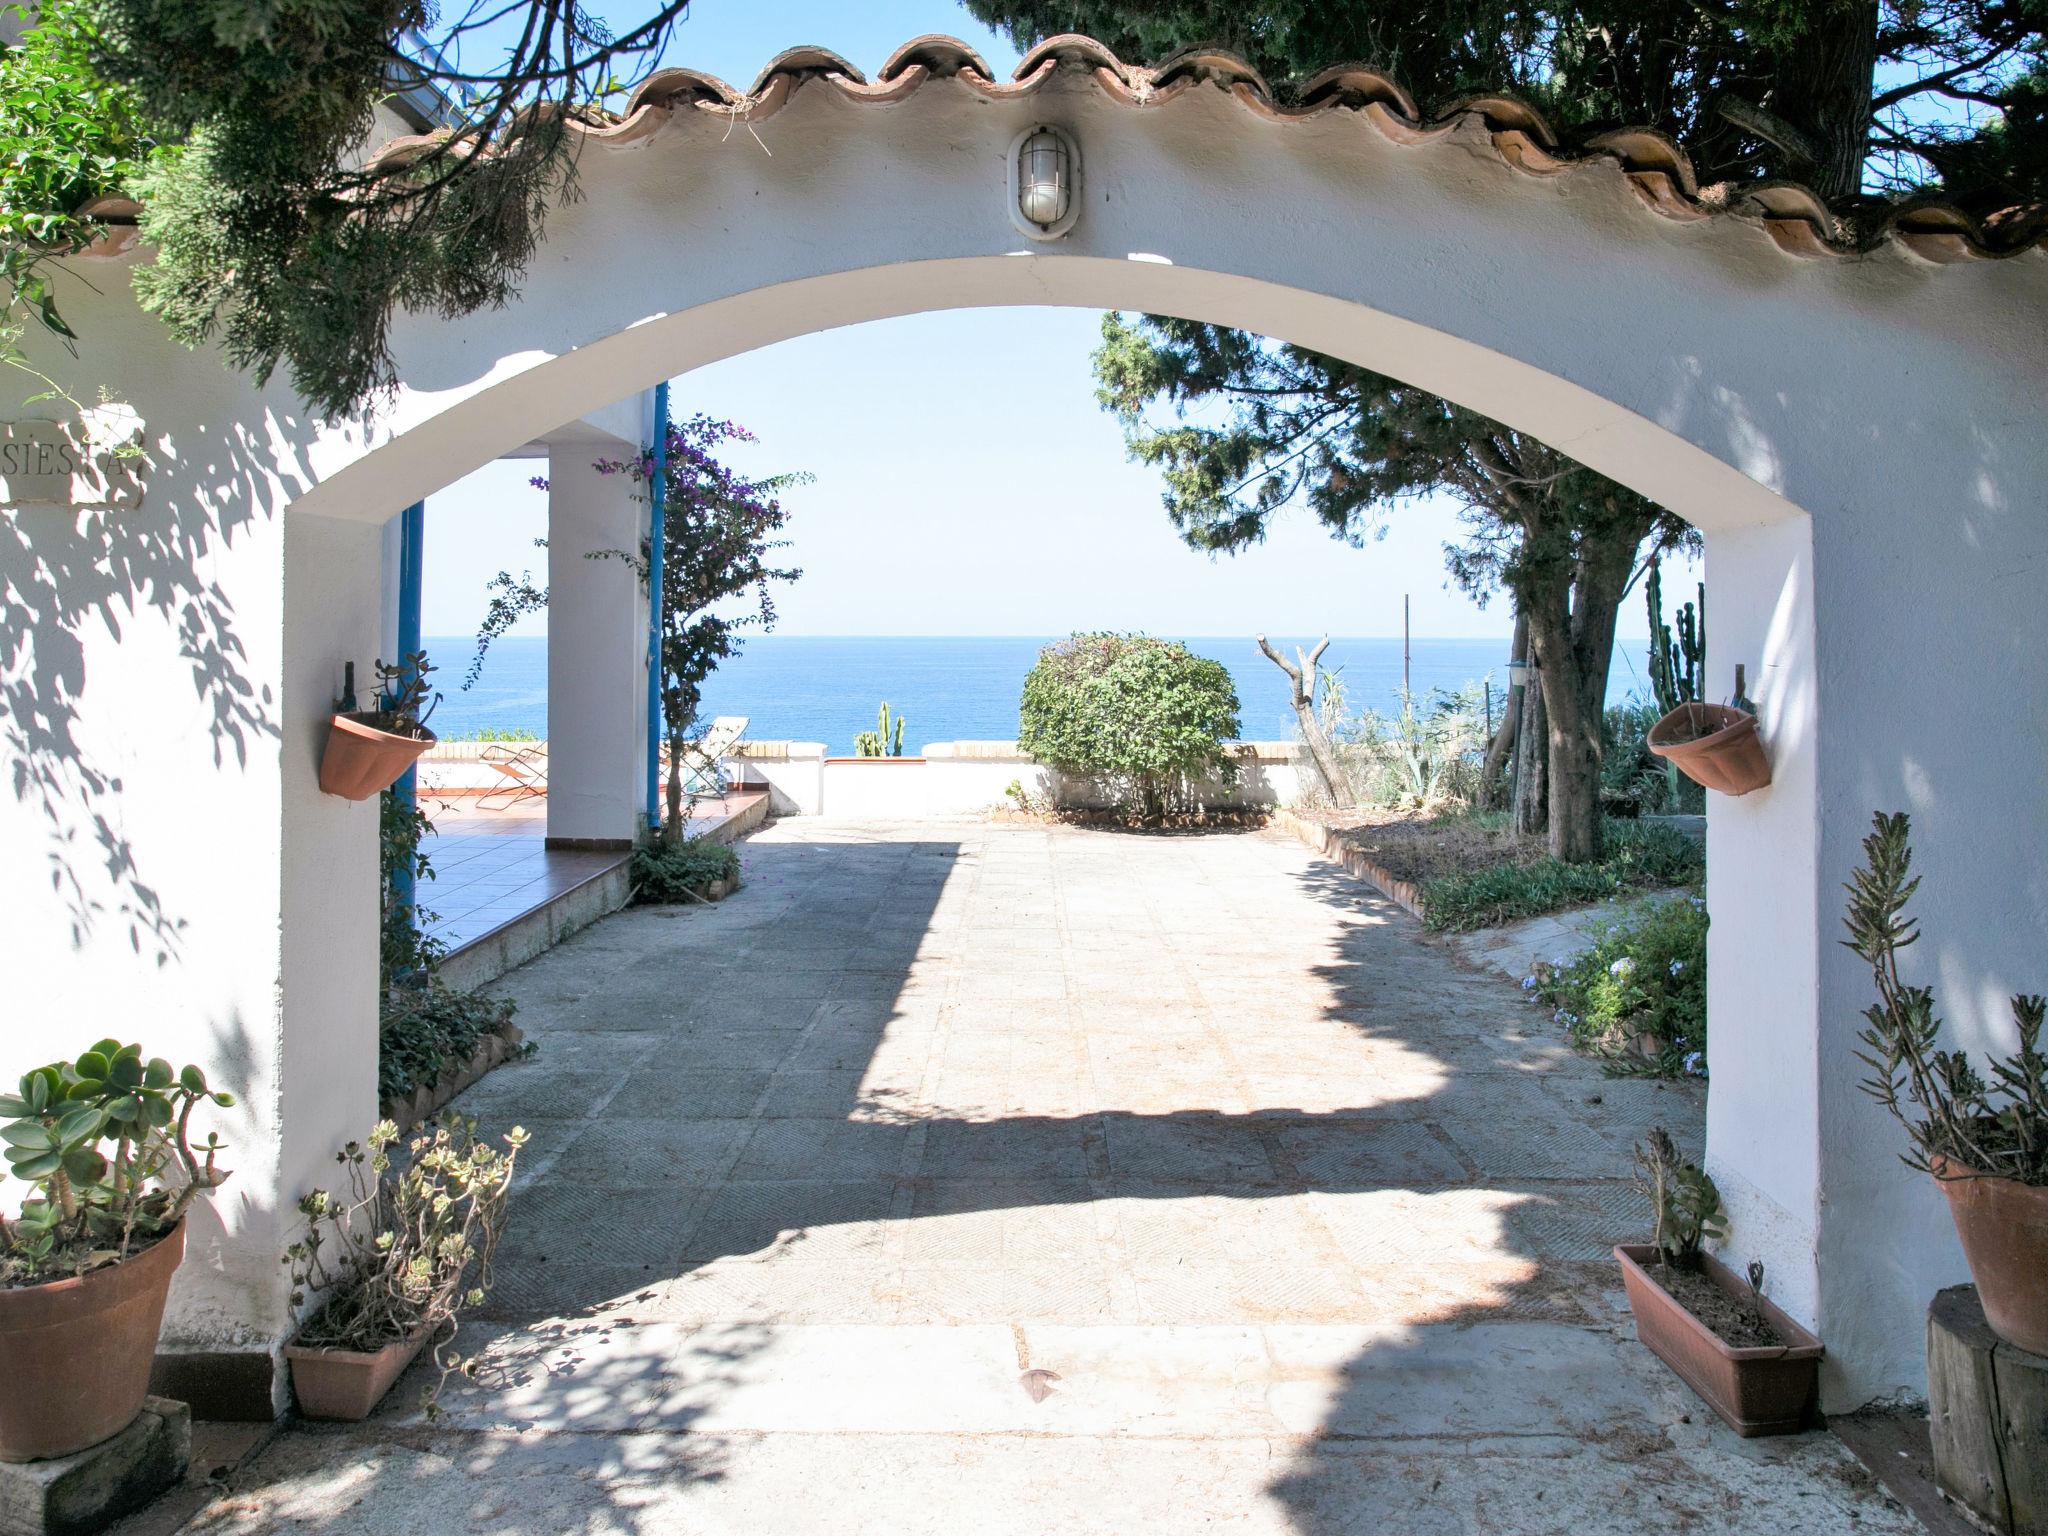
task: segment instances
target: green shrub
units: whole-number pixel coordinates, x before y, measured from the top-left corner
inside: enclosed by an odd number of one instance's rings
[[[1570,864],[1547,858],[1526,865],[1504,864],[1471,873],[1446,876],[1427,882],[1421,890],[1426,926],[1445,931],[1462,931],[1544,914],[1571,905],[1610,899],[1627,891],[1690,883],[1704,875],[1704,851],[1690,837],[1671,825],[1610,818],[1604,824],[1605,855],[1598,863]]]
[[[1192,781],[1212,776],[1231,786],[1236,770],[1222,748],[1239,733],[1239,703],[1229,673],[1221,663],[1195,655],[1182,644],[1146,636],[1101,632],[1076,635],[1044,649],[1026,681],[1020,706],[1019,742],[1024,752],[1059,771],[1096,780],[1119,809],[1153,819],[1192,803]]]
[[[436,1082],[447,1068],[468,1063],[488,1035],[501,1032],[512,1019],[516,1007],[510,1000],[492,997],[480,991],[456,991],[431,978],[422,984],[388,988],[380,1019],[379,1083],[380,1101],[390,1105]]]
[[[635,904],[674,904],[705,900],[705,888],[717,881],[731,881],[739,875],[739,859],[735,850],[727,845],[702,836],[671,844],[644,844],[636,850],[630,872]]]
[[[1666,1043],[1658,1058],[1645,1066],[1664,1075],[1704,1075],[1707,1037],[1706,942],[1708,919],[1703,898],[1695,894],[1678,899],[1654,899],[1602,930],[1591,947],[1525,980],[1523,986],[1553,1007],[1553,1017],[1581,1048],[1619,1057],[1637,1036],[1651,1033]]]

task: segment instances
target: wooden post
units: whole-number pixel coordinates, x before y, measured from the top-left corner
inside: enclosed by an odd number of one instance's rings
[[[1960,1286],[1939,1292],[1929,1311],[1927,1336],[1930,1430],[1937,1482],[1943,1491],[2004,1536],[2048,1536],[2048,1358],[2029,1354],[1999,1340],[1987,1326],[1974,1286]]]

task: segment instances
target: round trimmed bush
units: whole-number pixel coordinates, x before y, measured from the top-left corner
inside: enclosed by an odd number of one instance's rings
[[[1062,773],[1093,779],[1117,807],[1155,820],[1167,811],[1194,805],[1200,780],[1235,784],[1235,765],[1222,750],[1239,732],[1239,701],[1227,669],[1220,663],[1194,654],[1180,643],[1147,636],[1100,632],[1076,635],[1044,649],[1025,683],[1020,708],[1019,744],[1030,756]]]

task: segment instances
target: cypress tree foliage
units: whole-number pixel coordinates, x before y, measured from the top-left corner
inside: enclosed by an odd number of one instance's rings
[[[1616,0],[1530,5],[1510,0],[1277,0],[1251,7],[1225,0],[965,0],[970,11],[1025,44],[1064,30],[1090,33],[1130,59],[1155,59],[1194,43],[1226,46],[1257,66],[1283,97],[1323,66],[1355,60],[1385,68],[1428,105],[1480,91],[1513,91],[1539,106],[1568,141],[1622,124],[1658,127],[1684,144],[1705,184],[1795,176],[1829,199],[1849,221],[1873,225],[1888,196],[1935,186],[1982,210],[2037,207],[2047,193],[2048,0]],[[1452,577],[1479,599],[1506,588],[1527,631],[1543,685],[1527,716],[1546,733],[1547,833],[1553,855],[1576,863],[1600,855],[1600,726],[1618,606],[1644,565],[1698,537],[1668,511],[1534,439],[1391,378],[1309,350],[1183,319],[1110,316],[1094,360],[1103,404],[1121,417],[1132,456],[1161,470],[1167,512],[1191,547],[1230,552],[1260,540],[1282,509],[1303,505],[1337,537],[1361,545],[1380,535],[1392,506],[1437,492],[1459,500],[1470,538],[1447,552]]]

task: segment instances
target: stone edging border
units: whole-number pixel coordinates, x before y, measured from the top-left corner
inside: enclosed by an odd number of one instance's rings
[[[1386,897],[1419,921],[1426,921],[1420,889],[1412,882],[1399,879],[1344,842],[1335,830],[1319,821],[1285,809],[1276,808],[1269,813],[1271,823],[1293,833],[1298,839],[1320,855],[1374,886]]]
[[[379,1108],[382,1115],[396,1124],[402,1137],[426,1122],[444,1106],[487,1073],[515,1055],[523,1043],[523,1034],[517,1025],[508,1021],[501,1029],[483,1037],[475,1053],[467,1062],[447,1067],[433,1084],[421,1086],[405,1099],[384,1101]]]

